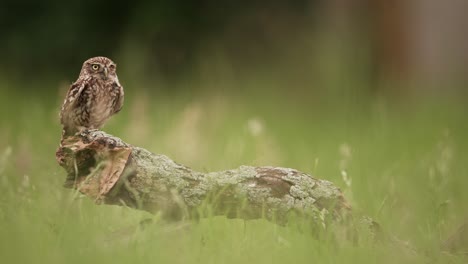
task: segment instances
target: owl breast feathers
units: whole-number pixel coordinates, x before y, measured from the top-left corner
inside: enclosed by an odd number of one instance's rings
[[[63,136],[70,136],[84,129],[100,129],[111,116],[120,111],[123,105],[124,97],[124,92],[116,74],[116,64],[111,60],[105,57],[94,57],[84,62],[79,76],[76,82],[72,84],[68,92],[61,109],[60,116],[61,123],[63,127]]]

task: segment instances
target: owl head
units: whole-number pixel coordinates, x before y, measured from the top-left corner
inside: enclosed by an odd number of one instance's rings
[[[89,59],[84,62],[81,71],[80,76],[89,76],[107,81],[117,80],[116,69],[116,65],[113,61],[108,58],[104,57],[94,57]]]

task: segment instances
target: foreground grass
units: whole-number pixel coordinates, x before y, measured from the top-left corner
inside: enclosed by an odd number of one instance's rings
[[[440,252],[439,245],[463,220],[466,213],[468,176],[467,128],[463,106],[455,103],[425,103],[397,108],[367,102],[366,107],[340,104],[312,106],[279,96],[263,97],[207,95],[187,96],[140,94],[129,93],[124,111],[112,120],[105,129],[129,142],[168,156],[197,170],[208,171],[232,168],[245,164],[292,167],[332,181],[341,187],[356,210],[372,217],[396,237],[409,243],[415,252],[380,244],[362,243],[358,245],[317,240],[294,222],[283,228],[263,220],[247,221],[210,217],[197,222],[163,223],[156,216],[123,207],[96,205],[86,197],[61,187],[65,175],[55,162],[54,155],[60,133],[56,111],[60,100],[54,96],[25,96],[4,87],[1,92],[0,117],[0,255],[3,263],[147,263],[151,262],[168,263],[341,263],[463,263],[467,258]],[[155,223],[144,229],[137,228],[139,221],[152,217]]]

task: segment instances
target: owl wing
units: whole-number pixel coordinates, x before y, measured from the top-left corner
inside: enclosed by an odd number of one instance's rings
[[[113,114],[117,113],[122,109],[124,101],[124,91],[122,86],[118,83],[114,83],[114,89],[117,91],[113,106]]]
[[[86,82],[82,81],[77,81],[71,85],[66,97],[64,101],[61,109],[60,116],[61,124],[64,125],[66,124],[66,116],[72,106],[74,106],[79,100],[80,96],[87,85],[86,86]]]

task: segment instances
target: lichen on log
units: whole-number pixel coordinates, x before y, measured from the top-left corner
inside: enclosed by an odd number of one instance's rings
[[[73,188],[92,198],[98,203],[117,204],[161,214],[165,219],[186,219],[200,214],[223,215],[230,217],[249,219],[264,217],[268,219],[284,222],[290,212],[320,217],[325,213],[334,218],[340,218],[349,212],[350,208],[338,187],[328,181],[315,178],[298,170],[278,167],[264,167],[242,166],[236,169],[205,173],[195,171],[190,168],[175,162],[166,156],[152,153],[148,150],[130,145],[118,138],[98,130],[85,130],[71,137],[63,139],[56,153],[57,162],[67,171],[65,187]]]

